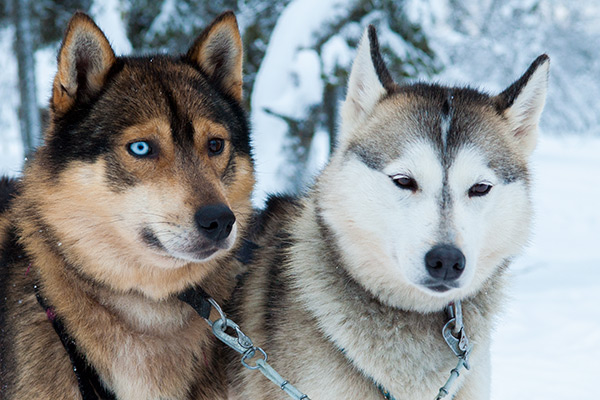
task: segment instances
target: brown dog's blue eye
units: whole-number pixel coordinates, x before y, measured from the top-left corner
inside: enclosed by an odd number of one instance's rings
[[[492,185],[485,183],[479,183],[474,185],[470,188],[468,193],[469,197],[479,197],[484,196],[489,193],[492,187]]]
[[[418,187],[417,183],[415,179],[406,175],[398,174],[400,175],[395,175],[390,177],[396,185],[397,186],[403,189],[408,190],[415,192],[417,191]]]
[[[218,155],[222,153],[224,148],[224,140],[222,139],[210,139],[208,142],[208,147],[209,155]]]
[[[137,142],[133,142],[128,145],[128,150],[130,154],[136,157],[147,157],[153,154],[153,150],[149,142],[143,141],[139,141]]]

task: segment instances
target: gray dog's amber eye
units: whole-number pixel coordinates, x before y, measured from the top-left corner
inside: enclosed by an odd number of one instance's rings
[[[209,155],[217,155],[221,154],[224,148],[224,140],[222,139],[210,139],[208,142],[208,147]]]
[[[398,174],[400,175],[395,175],[391,177],[394,183],[399,187],[406,190],[410,190],[414,192],[416,192],[418,188],[418,187],[417,183],[415,179],[406,175]]]
[[[470,188],[468,193],[469,197],[472,197],[483,196],[489,193],[492,187],[493,186],[487,183],[479,183],[474,185]]]
[[[132,155],[136,157],[146,157],[150,156],[154,154],[153,149],[150,143],[146,141],[139,141],[128,144],[128,152]]]

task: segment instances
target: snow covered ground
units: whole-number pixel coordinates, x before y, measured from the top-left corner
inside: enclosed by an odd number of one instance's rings
[[[600,372],[600,139],[570,137],[561,139],[543,138],[534,156],[534,162],[536,221],[532,242],[525,254],[514,263],[512,270],[514,276],[510,300],[497,328],[492,349],[492,391],[494,400],[513,399],[543,400],[554,399],[591,399],[597,391]]]

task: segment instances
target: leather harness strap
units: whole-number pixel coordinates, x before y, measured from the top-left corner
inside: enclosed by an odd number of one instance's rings
[[[38,302],[45,311],[48,319],[52,324],[72,363],[74,373],[77,379],[79,389],[83,400],[117,400],[116,395],[111,390],[106,388],[96,370],[85,358],[78,350],[75,340],[68,334],[61,319],[57,316],[53,307],[46,304],[45,300],[40,293],[37,285],[34,285],[35,294]]]
[[[209,319],[210,312],[212,307],[208,299],[210,297],[202,288],[198,287],[193,287],[177,295],[178,299],[190,305],[201,317],[205,319]]]

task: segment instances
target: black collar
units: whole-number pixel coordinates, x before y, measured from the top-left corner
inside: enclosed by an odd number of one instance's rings
[[[200,316],[205,319],[209,319],[210,312],[212,306],[208,300],[210,297],[202,288],[198,287],[193,287],[177,295],[178,299],[190,305],[198,314]]]

